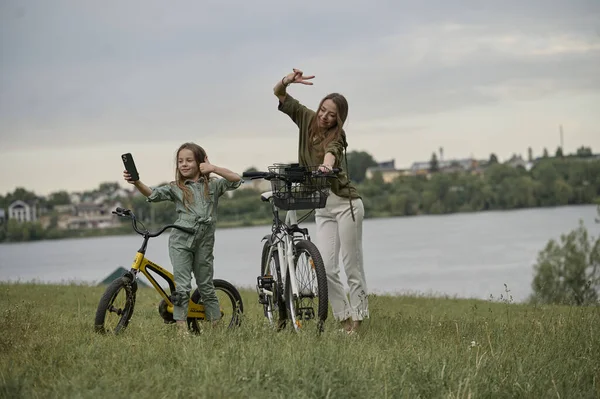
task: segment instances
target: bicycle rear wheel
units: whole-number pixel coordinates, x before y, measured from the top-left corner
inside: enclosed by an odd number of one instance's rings
[[[288,269],[288,278],[286,278],[286,293],[285,297],[295,331],[311,329],[314,326],[319,333],[323,331],[324,327],[324,323],[327,318],[328,312],[328,299],[327,278],[323,261],[320,253],[313,242],[306,240],[298,240],[294,246],[295,256],[294,269],[298,290],[297,296],[292,292]]]
[[[118,334],[126,328],[133,314],[135,303],[137,288],[137,282],[133,281],[128,277],[121,277],[116,279],[108,286],[100,300],[95,317],[95,331],[99,333],[111,333]]]
[[[241,325],[241,317],[243,313],[243,302],[239,291],[230,283],[221,279],[214,279],[213,282],[221,311],[221,319],[219,323],[226,325],[229,328],[237,327]],[[187,318],[188,326],[192,331],[197,333],[201,331],[200,322],[204,320],[204,318]],[[191,301],[195,303],[201,303],[202,299],[198,289],[195,289],[191,297]]]

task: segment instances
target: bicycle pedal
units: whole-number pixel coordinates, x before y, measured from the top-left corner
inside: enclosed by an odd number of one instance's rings
[[[313,308],[311,307],[306,307],[302,308],[298,308],[296,312],[300,319],[305,320],[310,320],[315,318],[315,313]]]
[[[266,296],[263,292],[259,293],[259,296],[258,300],[259,304],[266,305],[268,304],[267,295]]]
[[[262,289],[263,288],[268,290],[271,291],[273,286],[274,280],[272,276],[258,276],[257,279],[257,287]]]

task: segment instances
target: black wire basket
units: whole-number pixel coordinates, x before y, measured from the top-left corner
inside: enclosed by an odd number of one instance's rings
[[[273,194],[274,205],[283,210],[291,210],[316,209],[325,207],[326,202],[330,189],[330,182],[326,177],[313,175],[313,172],[318,171],[318,166],[301,166],[298,164],[276,164],[269,167],[269,171],[278,175],[278,177],[271,179],[271,183]]]

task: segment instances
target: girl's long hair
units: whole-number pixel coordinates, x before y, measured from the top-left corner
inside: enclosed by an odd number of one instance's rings
[[[185,185],[185,179],[181,174],[178,167],[178,157],[182,149],[187,149],[193,152],[198,169],[201,162],[202,164],[207,156],[205,150],[197,144],[190,142],[188,142],[181,145],[177,150],[175,160],[176,165],[175,172],[175,183],[183,191],[183,203],[186,208],[189,209],[189,204],[194,202],[193,192]],[[200,178],[204,183],[204,190],[205,198],[209,198],[209,193],[208,176],[202,175],[201,173]]]
[[[321,143],[318,148],[318,158],[323,158],[325,149],[332,141],[341,140],[346,145],[345,133],[343,127],[348,115],[348,103],[345,97],[338,93],[330,93],[322,99],[313,118],[309,127],[309,139],[312,143],[314,138],[320,139]],[[337,109],[337,121],[336,125],[328,130],[324,130],[318,127],[318,113],[326,99],[333,101]]]

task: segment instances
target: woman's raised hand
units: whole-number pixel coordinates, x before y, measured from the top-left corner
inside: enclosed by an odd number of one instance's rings
[[[292,83],[299,83],[307,85],[312,85],[313,83],[309,81],[309,80],[314,78],[315,76],[314,75],[308,76],[304,76],[302,71],[298,69],[294,68],[292,73],[291,73],[287,75],[282,79],[282,83],[284,83],[284,85],[288,85]]]

